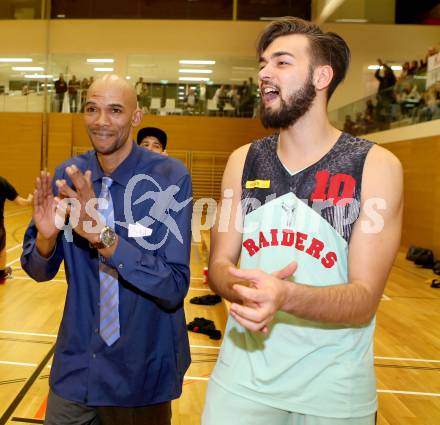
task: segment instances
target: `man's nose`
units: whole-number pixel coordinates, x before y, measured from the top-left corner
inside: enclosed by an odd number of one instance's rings
[[[265,81],[270,80],[271,74],[270,66],[271,65],[267,64],[263,66],[262,67],[258,73],[258,77],[260,81]]]
[[[104,126],[109,124],[109,119],[108,114],[104,111],[100,111],[98,116],[97,123],[99,125],[100,125]]]

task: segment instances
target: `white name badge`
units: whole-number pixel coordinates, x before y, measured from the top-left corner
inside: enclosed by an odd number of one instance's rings
[[[144,226],[139,223],[134,223],[136,224],[129,224],[128,231],[128,237],[134,238],[139,237],[146,237],[151,235],[152,233],[152,229]]]

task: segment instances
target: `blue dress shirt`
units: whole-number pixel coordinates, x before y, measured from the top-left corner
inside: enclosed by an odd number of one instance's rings
[[[64,260],[68,288],[62,321],[60,326],[50,378],[51,390],[65,399],[95,406],[143,406],[175,399],[181,395],[183,377],[190,363],[190,356],[183,302],[189,286],[189,261],[190,257],[192,202],[180,209],[175,206],[191,197],[191,179],[185,167],[177,160],[147,151],[133,143],[131,153],[110,176],[114,182],[110,189],[114,207],[116,225],[119,242],[113,255],[105,261],[118,270],[119,276],[121,338],[109,348],[99,336],[99,269],[98,252],[90,247],[88,241],[74,233],[72,243],[63,231],[58,236],[56,248],[50,258],[43,258],[35,247],[37,230],[32,221],[25,234],[21,261],[23,269],[37,281],[47,281],[53,278]],[[151,235],[141,238],[152,245],[166,241],[158,248],[142,247],[128,230],[127,221],[137,222],[149,217],[150,209],[155,203],[149,196],[172,185],[180,188],[163,211],[158,220],[150,220]],[[100,194],[103,173],[94,150],[66,161],[56,169],[54,179],[64,179],[73,186],[65,171],[66,166],[74,164],[82,171],[91,170],[95,193]],[[124,195],[132,191],[132,197],[128,201],[132,216],[128,218],[124,211]],[[168,219],[177,224],[182,238],[169,231]],[[130,186],[131,177],[149,176]],[[146,199],[133,206],[141,196]],[[58,190],[53,183],[54,194]],[[153,215],[158,218],[157,210]]]

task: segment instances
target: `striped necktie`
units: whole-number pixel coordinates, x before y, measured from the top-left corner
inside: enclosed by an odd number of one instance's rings
[[[114,268],[110,267],[100,260],[99,265],[100,289],[100,335],[107,345],[111,346],[120,336],[119,311],[119,294],[118,273]],[[103,177],[102,182],[102,189],[99,197],[108,201],[108,207],[105,209],[99,209],[99,211],[104,218],[106,225],[114,229],[114,212],[111,194],[109,189],[113,182],[111,178],[107,177]]]

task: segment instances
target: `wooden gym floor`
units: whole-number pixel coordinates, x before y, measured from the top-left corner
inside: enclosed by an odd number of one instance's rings
[[[440,425],[440,289],[430,289],[430,282],[434,276],[431,270],[420,269],[404,259],[404,254],[400,253],[393,268],[377,317],[377,329],[375,339],[375,361],[378,384],[379,406],[378,425]],[[21,269],[19,261],[22,237],[31,216],[31,209],[20,209],[7,204],[5,214],[5,221],[7,232],[7,263],[13,267],[13,277],[0,287],[0,424],[43,423],[45,405],[48,389],[48,378],[56,335],[63,308],[66,289],[64,270],[60,271],[53,281],[41,284],[34,283]],[[198,425],[203,403],[208,378],[217,358],[220,343],[204,335],[190,333],[190,342],[193,362],[186,375],[182,397],[173,403],[173,425]],[[188,303],[191,297],[211,293],[202,280],[202,269],[206,259],[200,244],[193,243],[191,259],[191,287],[185,303],[187,322],[199,316],[214,320],[218,329],[223,331],[228,311],[223,303],[212,306],[201,306]]]

